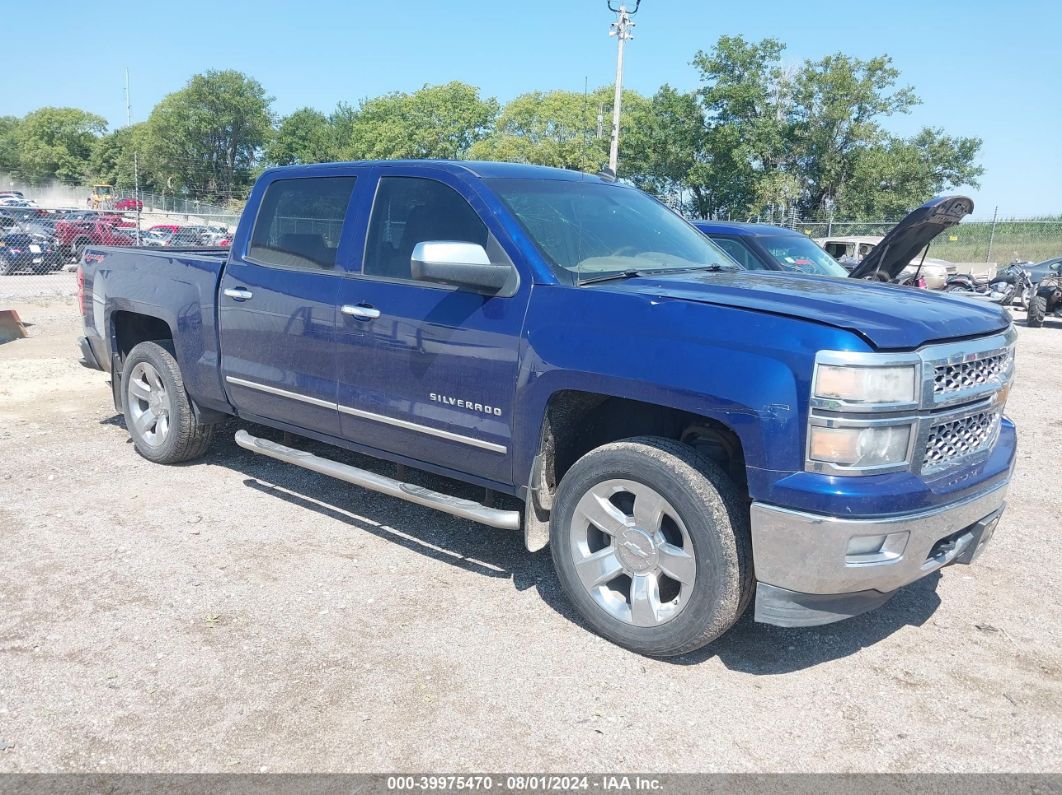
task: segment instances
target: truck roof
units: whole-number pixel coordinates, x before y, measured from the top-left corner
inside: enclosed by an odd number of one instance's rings
[[[375,166],[386,167],[429,167],[457,174],[464,174],[482,178],[496,178],[607,182],[612,181],[600,176],[571,170],[544,166],[502,162],[480,161],[424,160],[378,160],[374,161],[355,161],[287,166],[282,166],[270,169],[267,173],[288,173],[295,174],[325,170]]]

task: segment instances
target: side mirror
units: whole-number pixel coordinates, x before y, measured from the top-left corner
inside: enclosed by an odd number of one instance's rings
[[[511,265],[492,264],[483,246],[471,243],[452,241],[423,241],[415,246],[411,259],[411,274],[414,280],[452,285],[489,292],[497,292],[505,286],[512,273]]]

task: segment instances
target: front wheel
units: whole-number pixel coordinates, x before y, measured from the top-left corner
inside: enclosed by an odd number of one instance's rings
[[[1047,310],[1047,302],[1046,297],[1033,294],[1030,299],[1028,307],[1027,318],[1027,325],[1030,327],[1042,327],[1046,318]]]
[[[564,590],[591,628],[608,640],[642,654],[665,657],[690,652],[719,637],[737,621],[754,591],[747,503],[721,468],[686,444],[655,437],[639,437],[598,447],[577,461],[561,480],[550,524],[551,555]]]
[[[135,346],[126,358],[122,378],[123,407],[127,427],[138,453],[149,460],[161,464],[175,464],[205,455],[214,437],[215,426],[200,424],[197,420],[184,387],[182,375],[168,343],[144,342]]]

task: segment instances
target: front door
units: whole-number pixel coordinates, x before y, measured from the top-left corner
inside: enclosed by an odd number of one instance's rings
[[[403,173],[401,168],[381,169],[366,237],[362,271],[343,286],[337,323],[339,385],[338,398],[342,434],[351,441],[500,483],[511,481],[512,418],[519,361],[521,331],[531,285],[513,276],[510,287],[492,295],[452,286],[413,281],[409,262],[416,243],[427,241],[463,241],[484,246],[492,262],[513,264],[496,236],[502,233],[483,220],[491,217],[480,199],[466,187],[461,193],[450,175],[440,172],[435,179]]]
[[[345,271],[339,266],[345,253],[344,222],[357,181],[354,175],[273,180],[265,186],[253,232],[241,253],[234,248],[222,280],[219,301],[221,364],[225,390],[240,415],[271,420],[330,435],[340,434],[336,399],[336,305]]]

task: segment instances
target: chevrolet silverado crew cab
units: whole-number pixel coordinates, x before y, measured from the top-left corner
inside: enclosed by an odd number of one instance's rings
[[[844,619],[881,605],[898,589],[951,563],[970,563],[989,540],[1003,507],[1015,451],[1015,428],[1002,414],[1012,374],[1015,333],[1003,309],[891,285],[780,272],[748,272],[678,215],[635,188],[582,173],[512,164],[394,161],[286,167],[266,171],[255,185],[229,251],[88,247],[79,270],[84,364],[109,372],[114,396],[138,452],[152,463],[173,464],[201,456],[227,417],[289,433],[285,446],[240,428],[234,440],[246,450],[494,527],[521,531],[530,551],[549,545],[559,581],[588,626],[614,642],[651,656],[683,654],[721,635],[753,601],[756,620],[784,626],[814,625]],[[298,448],[290,433],[484,487],[483,503],[435,491],[372,472]],[[520,498],[506,509],[487,497],[499,492]]]

